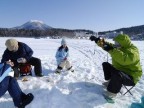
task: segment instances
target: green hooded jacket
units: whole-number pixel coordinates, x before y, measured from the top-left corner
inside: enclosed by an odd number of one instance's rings
[[[136,84],[139,80],[142,75],[142,69],[140,63],[140,58],[138,48],[132,44],[130,39],[128,35],[122,34],[119,35],[114,38],[114,41],[118,42],[121,46],[120,48],[114,48],[114,49],[109,51],[110,56],[111,54],[112,60],[112,65],[117,69],[133,77],[134,83]]]

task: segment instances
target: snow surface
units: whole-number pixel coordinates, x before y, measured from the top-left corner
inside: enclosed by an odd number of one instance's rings
[[[27,44],[35,51],[33,56],[38,57],[42,60],[42,65],[44,76],[40,78],[36,77],[33,72],[33,77],[28,77],[28,82],[22,82],[20,77],[18,80],[18,82],[22,90],[26,93],[32,92],[35,97],[31,104],[30,104],[25,108],[129,108],[132,102],[140,102],[141,95],[144,95],[144,74],[138,84],[132,89],[133,96],[127,93],[125,96],[118,94],[114,104],[107,103],[105,99],[103,98],[102,94],[105,89],[102,85],[102,82],[104,82],[103,72],[101,64],[106,61],[112,62],[110,56],[104,51],[100,48],[95,45],[95,43],[89,40],[85,40],[67,39],[67,41],[70,51],[70,60],[72,64],[75,69],[75,73],[64,71],[59,75],[53,74],[57,66],[56,64],[55,55],[57,49],[60,45],[61,39],[45,39],[23,38],[15,38],[19,41],[25,42]],[[7,92],[5,95],[0,98],[0,108],[14,108],[14,106],[11,98]],[[144,71],[144,46],[143,41],[133,41],[134,44],[139,48],[140,52],[141,60],[141,64]],[[5,40],[8,38],[0,38],[0,57],[1,57],[5,48]],[[120,91],[125,92],[125,88]],[[107,40],[112,41],[113,40]]]

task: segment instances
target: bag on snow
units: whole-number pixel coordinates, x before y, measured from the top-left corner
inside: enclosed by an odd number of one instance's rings
[[[31,64],[27,63],[23,64],[19,64],[19,69],[21,77],[22,76],[28,75],[32,75],[32,74],[31,72],[32,68]]]

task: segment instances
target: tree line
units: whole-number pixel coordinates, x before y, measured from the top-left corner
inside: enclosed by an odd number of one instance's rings
[[[144,25],[142,25],[138,26],[130,27],[126,28],[122,28],[114,30],[108,31],[99,32],[100,35],[103,35],[110,32],[115,32],[113,31],[118,32],[123,31],[123,33],[128,34],[130,36],[142,34],[144,34]]]
[[[54,37],[59,36],[67,36],[73,38],[75,36],[75,32],[84,32],[91,33],[92,35],[93,31],[89,30],[81,29],[72,30],[66,29],[55,28],[44,30],[39,30],[33,29],[29,30],[25,29],[16,29],[4,28],[0,28],[0,37],[45,37],[49,36],[52,37],[56,36]]]

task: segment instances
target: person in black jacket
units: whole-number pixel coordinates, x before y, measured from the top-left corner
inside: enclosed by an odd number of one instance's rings
[[[43,76],[42,73],[41,60],[39,58],[33,57],[32,58],[33,52],[33,51],[27,44],[20,42],[19,42],[15,39],[9,39],[7,40],[6,40],[5,44],[7,48],[6,49],[3,54],[1,62],[3,63],[6,62],[13,65],[12,66],[12,67],[14,71],[14,77],[19,77],[19,73],[18,68],[19,64],[23,63],[22,64],[28,63],[32,65],[33,66],[34,66],[35,75],[40,77]]]

